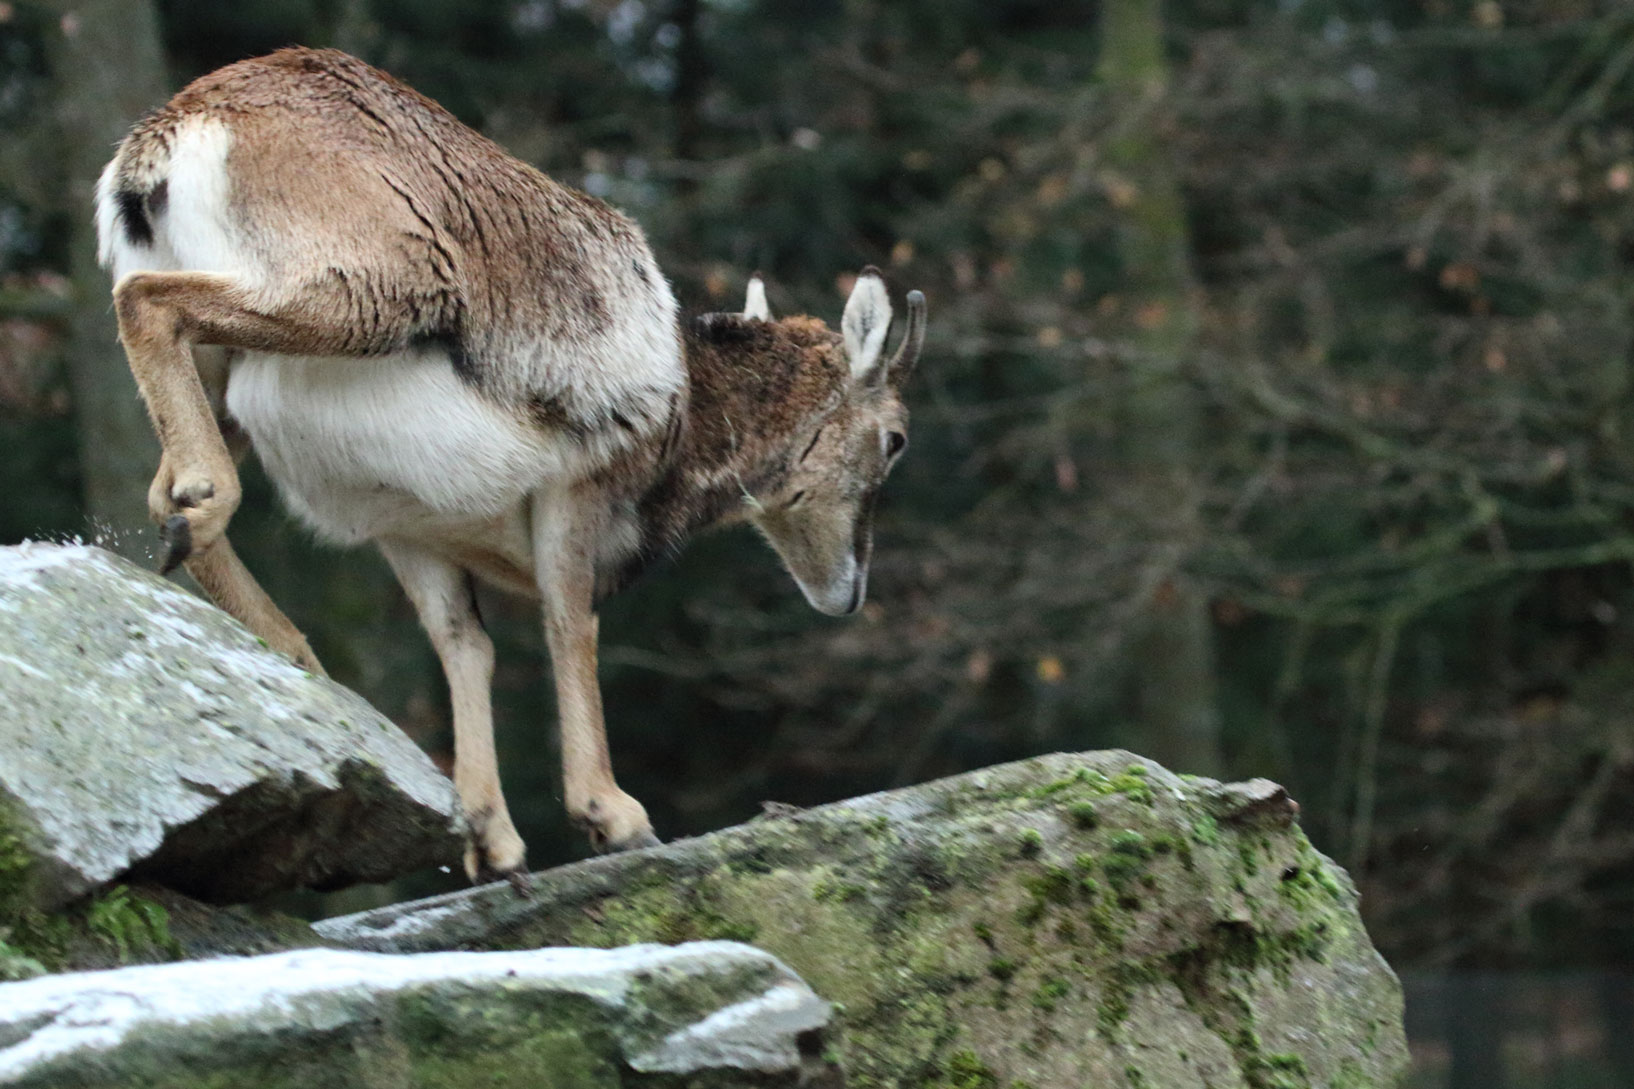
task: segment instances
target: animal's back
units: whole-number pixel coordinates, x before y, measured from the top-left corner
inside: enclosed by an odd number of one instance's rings
[[[506,478],[468,501],[484,517],[516,500],[532,472],[589,472],[620,449],[664,428],[685,390],[674,299],[639,228],[614,209],[523,164],[409,87],[341,52],[292,49],[225,67],[192,83],[134,129],[104,173],[97,199],[103,258],[117,277],[146,268],[228,273],[268,312],[284,306],[320,311],[337,326],[334,356],[377,356],[350,381],[343,358],[297,361],[267,353],[244,353],[228,382],[228,402],[297,508],[320,529],[349,540],[372,534],[369,525],[325,526],[312,510],[348,506],[311,493],[326,480],[355,489],[404,490],[432,508],[500,463]],[[464,439],[474,479],[428,490],[411,486],[433,471],[404,473],[398,460],[450,444],[432,441],[452,399],[470,399],[464,417],[491,420]],[[391,401],[425,406],[381,426],[382,385],[400,378],[410,387]],[[309,416],[320,401],[329,421],[371,420],[368,437],[316,429]],[[306,465],[301,474],[280,474],[277,465]]]
[[[385,74],[337,50],[289,49],[221,69],[194,82],[134,129],[105,175],[99,202],[104,254],[119,273],[151,265],[152,254],[130,254],[147,241],[176,267],[235,272],[268,290],[320,286],[343,298],[354,319],[355,354],[380,354],[417,341],[448,344],[463,379],[551,417],[595,427],[618,416],[637,425],[658,409],[643,392],[674,393],[683,379],[673,297],[638,226],[602,202],[556,183],[464,125],[435,103]],[[407,337],[374,327],[382,302],[408,305],[416,319]]]

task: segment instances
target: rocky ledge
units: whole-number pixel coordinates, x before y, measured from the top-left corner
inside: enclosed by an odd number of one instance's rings
[[[1394,1086],[1406,1064],[1400,986],[1365,934],[1349,877],[1311,846],[1296,823],[1297,808],[1280,787],[1262,779],[1236,785],[1178,776],[1125,752],[1044,757],[787,815],[629,855],[602,858],[535,875],[527,896],[497,885],[327,921],[315,928],[328,941],[370,950],[517,949],[732,937],[774,953],[841,1011],[839,1053],[851,1085],[1020,1089],[1088,1085],[1113,1089],[1363,1089]]]
[[[0,1085],[172,1089],[302,1086],[832,1086],[926,1089],[1387,1089],[1406,1068],[1400,985],[1367,939],[1350,879],[1306,841],[1287,793],[1265,780],[1230,785],[1178,775],[1121,751],[1048,756],[806,811],[784,811],[711,835],[533,875],[524,894],[503,884],[309,925],[242,907],[213,906],[288,887],[378,880],[459,854],[453,790],[411,743],[356,696],[265,651],[242,626],[165,582],[93,548],[35,545],[0,550],[0,827],[0,982],[0,1016]],[[49,972],[171,959],[193,962],[64,976]],[[271,959],[199,959],[282,951]]]
[[[238,902],[290,887],[337,887],[458,860],[462,847],[458,804],[450,783],[403,733],[352,691],[302,670],[269,650],[232,618],[155,575],[98,548],[35,543],[0,549],[0,754],[0,927],[20,911],[57,907],[120,877],[151,881],[212,902]]]
[[[607,1089],[623,1086],[778,1087],[821,1089],[842,1084],[838,1069],[824,1057],[830,1008],[773,957],[743,946],[716,941],[673,948],[648,945],[615,950],[552,949],[515,953],[457,953],[397,956],[319,950],[65,975],[0,986],[0,1086],[91,1089],[317,1089],[363,1085],[375,1089],[436,1089],[483,1085]]]

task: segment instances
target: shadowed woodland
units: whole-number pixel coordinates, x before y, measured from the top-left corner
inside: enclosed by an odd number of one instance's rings
[[[1419,1086],[1601,1087],[1634,1085],[1634,280],[1634,8],[1611,0],[1184,0],[761,3],[756,0],[164,0],[0,1],[0,539],[82,537],[151,563],[158,546],[144,506],[158,451],[117,343],[88,210],[94,179],[128,125],[190,79],[224,63],[293,43],[340,46],[400,76],[526,160],[641,221],[685,307],[739,310],[750,272],[766,275],[773,310],[837,319],[855,271],[868,262],[930,298],[930,336],[912,391],[911,448],[885,492],[867,607],[848,621],[816,616],[752,534],[707,537],[605,609],[602,674],[616,767],[666,838],[746,820],[766,801],[807,805],[1041,752],[1126,746],[1182,772],[1287,783],[1314,843],[1351,869],[1374,940],[1407,980]],[[329,668],[446,761],[451,742],[441,673],[408,605],[377,555],[321,550],[301,533],[251,463],[232,539]],[[506,790],[536,868],[583,853],[560,814],[548,668],[535,607],[486,595],[481,605],[499,650],[496,698]],[[368,889],[308,908],[365,907]]]

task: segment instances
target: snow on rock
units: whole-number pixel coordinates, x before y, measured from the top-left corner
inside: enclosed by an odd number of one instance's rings
[[[54,907],[128,872],[210,901],[237,901],[296,886],[329,887],[390,878],[410,869],[453,861],[461,850],[458,805],[450,783],[405,735],[358,696],[268,650],[248,630],[208,603],[116,556],[90,546],[28,543],[0,551],[0,846],[20,844],[25,864],[0,867],[0,903]]]
[[[489,1083],[497,1071],[515,1085],[638,1085],[648,1073],[674,1085],[673,1076],[706,1076],[709,1086],[838,1086],[839,1072],[822,1059],[831,1008],[770,954],[730,942],[699,942],[675,947],[644,945],[608,950],[557,948],[518,952],[388,955],[317,949],[278,954],[62,975],[0,986],[0,1085],[154,1085],[183,1074],[222,1089],[292,1085],[400,1086]]]

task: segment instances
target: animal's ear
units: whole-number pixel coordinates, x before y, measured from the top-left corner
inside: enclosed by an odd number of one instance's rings
[[[743,318],[755,320],[771,320],[771,314],[763,281],[757,272],[749,279]]]
[[[842,320],[842,336],[853,379],[859,380],[875,372],[892,320],[892,309],[880,271],[872,265],[862,269],[846,305]]]

